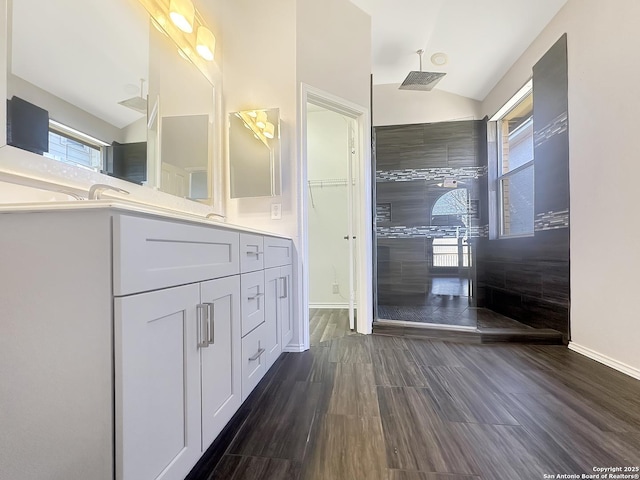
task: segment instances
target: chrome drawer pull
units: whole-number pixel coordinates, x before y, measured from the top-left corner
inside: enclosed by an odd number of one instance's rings
[[[197,314],[198,322],[198,342],[197,344],[198,348],[205,348],[209,346],[209,330],[208,311],[209,309],[207,304],[198,304],[197,307],[198,316]],[[203,328],[205,333],[203,335]]]
[[[258,359],[266,350],[263,348],[259,348],[258,352],[251,357],[249,357],[249,361],[254,361]]]
[[[246,298],[249,300],[255,300],[265,295],[264,293],[258,293],[253,296],[249,297]]]
[[[209,326],[208,345],[211,345],[215,343],[215,303],[205,303],[208,307],[209,317]]]
[[[260,255],[264,254],[264,252],[258,251],[254,252],[252,251],[247,251],[246,254],[248,256],[253,255],[259,258]]]
[[[278,297],[281,298],[287,298],[288,296],[288,277],[280,277],[280,278],[282,281],[282,289],[284,293]]]

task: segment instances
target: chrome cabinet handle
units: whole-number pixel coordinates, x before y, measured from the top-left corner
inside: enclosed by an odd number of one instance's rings
[[[247,297],[248,300],[254,300],[259,298],[265,295],[264,293],[258,293],[253,296]]]
[[[279,298],[287,298],[288,296],[288,277],[284,276],[279,278],[282,280],[282,290],[284,291],[283,295],[280,295]]]
[[[215,303],[206,303],[208,310],[209,321],[208,326],[209,333],[208,338],[208,345],[212,345],[215,344]]]
[[[198,342],[197,344],[198,348],[204,348],[208,347],[209,343],[209,333],[208,310],[208,304],[198,304],[197,306],[198,316],[197,314],[198,322]],[[203,335],[203,325],[204,327],[204,333]]]
[[[252,251],[248,251],[247,250],[246,255],[254,255],[259,258],[259,256],[264,254],[264,252],[258,251],[254,252]]]
[[[263,348],[259,348],[259,349],[256,354],[252,355],[254,356],[249,357],[249,361],[254,361],[258,359],[266,350]]]

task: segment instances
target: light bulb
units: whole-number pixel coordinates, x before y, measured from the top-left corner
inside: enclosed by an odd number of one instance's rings
[[[273,139],[274,137],[275,129],[274,125],[270,122],[266,122],[263,133],[266,138]]]
[[[178,28],[186,33],[193,33],[193,24],[195,13],[195,9],[192,2],[189,0],[170,0],[170,17],[173,22]]]
[[[256,124],[259,128],[264,129],[268,120],[267,115],[265,111],[259,111],[257,114]]]
[[[208,61],[212,61],[214,58],[214,56],[216,41],[215,37],[211,31],[207,28],[203,26],[200,26],[197,31],[196,49],[199,55],[203,58]]]

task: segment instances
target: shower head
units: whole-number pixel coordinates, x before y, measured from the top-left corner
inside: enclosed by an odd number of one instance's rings
[[[421,49],[416,52],[419,56],[420,60],[420,71],[411,71],[399,88],[405,90],[431,91],[434,86],[440,81],[440,79],[446,75],[446,73],[438,72],[422,72],[422,56],[425,51]]]
[[[143,97],[143,89],[144,79],[140,79],[140,95],[136,97],[133,97],[119,102],[117,103],[121,105],[143,114],[147,114],[147,99]]]

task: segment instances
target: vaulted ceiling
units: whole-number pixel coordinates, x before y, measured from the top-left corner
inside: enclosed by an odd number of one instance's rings
[[[566,2],[565,0],[350,0],[356,5],[372,16],[372,55],[374,84],[400,84],[411,70],[419,70],[419,56],[414,52],[424,48],[423,71],[446,72],[445,76],[434,88],[482,101],[490,91]],[[434,53],[445,53],[449,62],[442,66],[433,65],[430,59]]]

